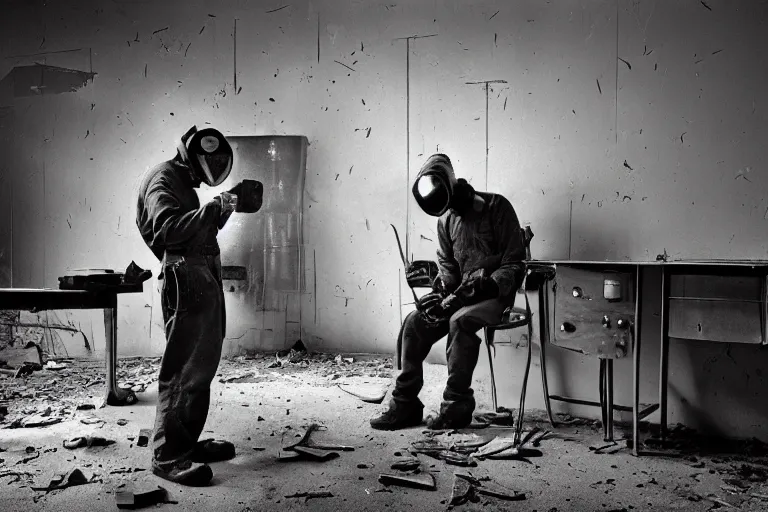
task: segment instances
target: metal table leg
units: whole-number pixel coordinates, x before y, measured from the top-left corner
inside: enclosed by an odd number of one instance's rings
[[[606,421],[606,434],[605,441],[614,441],[614,429],[613,418],[614,408],[613,385],[613,359],[605,359],[605,381]]]
[[[607,419],[606,392],[606,360],[600,357],[599,362],[599,402],[601,410],[601,422],[604,434],[604,440],[608,440]]]
[[[637,265],[636,270],[635,303],[635,312],[633,326],[633,383],[633,398],[632,413],[633,411],[632,453],[635,457],[639,455],[639,406],[639,384],[640,368],[641,346],[641,328],[640,330],[642,308],[641,299],[642,274],[641,267]]]
[[[542,386],[545,406],[549,421],[552,427],[557,426],[552,412],[548,385],[546,363],[546,345],[550,342],[549,327],[548,286],[547,288],[548,281],[545,281],[543,285],[539,287],[539,323],[540,345],[540,363],[542,382]]]
[[[106,397],[106,404],[114,406],[131,405],[137,402],[136,394],[131,390],[118,389],[116,376],[117,358],[117,301],[116,294],[111,308],[104,309],[106,349],[105,357],[106,363],[106,382],[107,386]]]
[[[668,419],[667,416],[667,394],[668,372],[669,342],[668,330],[669,318],[669,281],[666,270],[663,266],[661,269],[661,305],[660,318],[661,322],[660,343],[659,389],[660,425],[660,437],[663,441],[666,437]]]

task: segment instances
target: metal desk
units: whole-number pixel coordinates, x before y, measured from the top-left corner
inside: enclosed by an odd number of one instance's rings
[[[639,455],[639,423],[641,419],[658,409],[660,413],[660,434],[663,440],[666,434],[668,406],[667,395],[670,339],[684,339],[732,343],[768,344],[768,260],[687,260],[642,262],[622,261],[535,261],[539,263],[584,270],[596,273],[617,272],[631,274],[634,278],[634,313],[631,325],[633,368],[633,397],[631,410],[633,414],[632,454]],[[642,344],[641,325],[643,290],[642,284],[647,269],[659,267],[661,313],[659,373],[659,402],[641,411],[639,400],[640,357]],[[612,434],[613,396],[612,384],[606,390],[608,406],[607,423]],[[608,377],[612,381],[613,355],[599,354],[605,360]],[[546,320],[549,327],[558,320],[550,307],[543,314],[553,317]],[[582,400],[563,399],[568,402],[596,405]],[[671,311],[674,322],[670,328]],[[630,409],[618,406],[619,411]]]
[[[117,353],[117,295],[125,293],[138,293],[143,291],[143,284],[128,285],[122,284],[102,291],[96,292],[74,290],[7,288],[0,288],[0,309],[25,310],[34,312],[46,310],[95,309],[104,309],[106,348],[105,352],[106,368],[106,403],[113,406],[130,405],[136,403],[137,399],[134,391],[117,388],[116,379]]]

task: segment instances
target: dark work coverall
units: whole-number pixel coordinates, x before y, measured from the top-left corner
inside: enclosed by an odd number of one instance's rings
[[[448,378],[444,393],[440,413],[448,418],[470,418],[475,405],[471,381],[478,359],[481,341],[476,334],[483,326],[500,322],[504,310],[513,304],[524,273],[525,248],[518,218],[510,202],[501,195],[482,192],[475,192],[485,201],[482,210],[473,209],[461,217],[451,210],[438,219],[439,248],[437,253],[440,276],[447,290],[455,290],[466,275],[482,266],[484,261],[495,255],[501,255],[500,267],[487,269],[492,279],[499,285],[500,297],[461,308],[446,321],[435,325],[427,324],[419,311],[411,312],[405,319],[402,332],[402,348],[403,366],[394,390],[392,407],[423,406],[417,396],[423,385],[423,364],[433,344],[447,335],[447,360]]]
[[[201,207],[195,189],[200,184],[193,178],[190,170],[177,155],[176,159],[159,164],[147,174],[140,187],[137,212],[137,224],[144,240],[162,264],[161,302],[167,342],[159,373],[159,393],[153,441],[153,461],[160,466],[170,466],[190,457],[203,430],[209,408],[210,388],[219,364],[225,332],[225,313],[221,274],[220,253],[217,238],[221,208],[218,202],[211,202]]]

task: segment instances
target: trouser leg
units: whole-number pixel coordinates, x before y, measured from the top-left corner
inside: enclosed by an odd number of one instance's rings
[[[455,416],[465,418],[470,418],[475,406],[474,393],[471,387],[474,370],[478,361],[481,340],[476,333],[485,326],[500,322],[503,313],[507,306],[495,298],[462,308],[453,315],[450,320],[446,351],[448,371],[448,377],[441,406],[441,415]]]
[[[396,386],[392,396],[391,406],[415,404],[421,405],[418,399],[418,395],[423,386],[423,364],[433,345],[448,333],[448,321],[433,325],[427,323],[419,312],[413,311],[405,319],[402,331],[402,353],[403,363],[402,370],[396,381]]]
[[[203,430],[208,413],[210,398],[210,386],[215,376],[221,355],[224,334],[223,321],[223,293],[213,260],[199,264],[182,263],[174,270],[166,265],[163,289],[163,315],[166,322],[167,345],[161,362],[157,410],[153,443],[153,457],[157,464],[171,464],[190,457]],[[171,317],[176,313],[175,322]]]

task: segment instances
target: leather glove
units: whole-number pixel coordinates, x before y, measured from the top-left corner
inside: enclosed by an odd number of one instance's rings
[[[454,293],[449,295],[443,299],[440,305],[445,315],[449,317],[457,311],[466,305],[468,305],[460,296]]]
[[[222,192],[212,200],[220,206],[220,216],[217,224],[219,229],[222,229],[231,215],[236,209],[238,200],[237,196],[227,192]]]
[[[253,213],[258,212],[262,205],[263,201],[263,185],[260,181],[245,179],[232,188],[228,192],[237,196],[237,204],[234,211],[245,213]]]
[[[406,280],[411,288],[428,288],[432,286],[433,281],[437,276],[439,272],[437,265],[434,261],[426,260],[416,260],[409,264],[406,270]]]
[[[442,297],[436,293],[428,293],[421,297],[416,304],[417,309],[423,316],[426,321],[430,323],[437,323],[447,318],[444,313],[441,303]]]
[[[457,289],[454,293],[465,305],[469,305],[498,297],[500,292],[498,285],[491,277],[479,276],[470,278]]]

